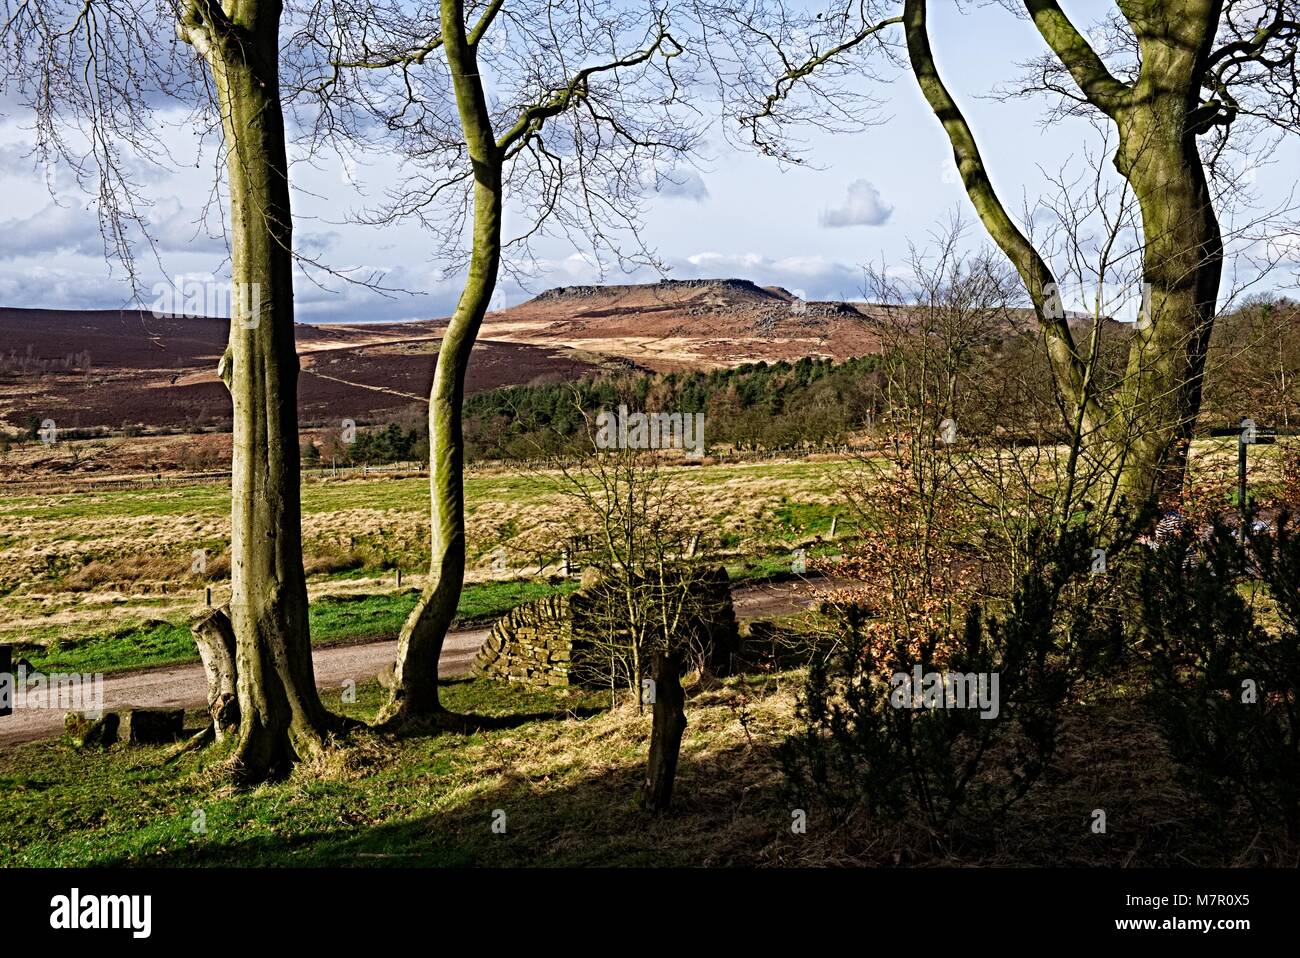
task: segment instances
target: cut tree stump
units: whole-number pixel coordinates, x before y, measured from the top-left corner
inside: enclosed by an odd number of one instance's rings
[[[685,695],[680,680],[683,657],[681,650],[669,653],[655,652],[653,660],[655,691],[652,737],[644,793],[644,805],[648,810],[656,812],[666,811],[670,806],[682,738],[687,722],[684,712]]]
[[[240,718],[237,690],[237,672],[234,630],[229,618],[227,606],[214,609],[206,609],[195,618],[191,625],[191,632],[199,652],[206,675],[208,687],[208,710],[214,736],[218,742],[238,729]]]
[[[117,713],[119,717],[117,739],[123,744],[130,746],[165,744],[173,743],[183,736],[184,726],[184,711],[180,709],[145,709],[129,708],[121,710]]]

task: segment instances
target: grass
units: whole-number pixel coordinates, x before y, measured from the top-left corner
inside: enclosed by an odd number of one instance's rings
[[[177,622],[210,580],[220,591],[228,575],[229,489],[225,482],[204,485],[11,496],[0,502],[0,641],[34,645],[62,638],[68,644],[116,633],[154,618]],[[428,554],[427,479],[352,478],[305,483],[302,494],[305,565],[314,586],[393,576],[398,568],[411,575],[425,568]],[[845,463],[828,461],[711,465],[681,469],[701,528],[716,529],[728,551],[742,554],[775,553],[827,531],[837,510],[836,476]],[[473,470],[466,481],[469,582],[487,581],[496,550],[505,549],[512,570],[555,568],[563,539],[572,527],[574,504],[562,491],[563,477],[550,471]],[[201,575],[192,570],[199,549],[208,567]],[[170,597],[170,609],[157,608],[161,596]]]
[[[733,687],[702,692],[692,700],[692,726],[678,783],[681,808],[691,823],[684,831],[680,817],[648,822],[635,801],[649,733],[649,718],[630,708],[609,709],[607,693],[536,691],[483,679],[445,682],[444,700],[452,710],[513,718],[513,726],[471,735],[450,734],[394,741],[364,733],[336,760],[298,771],[290,780],[241,793],[228,790],[212,774],[223,753],[216,748],[163,767],[164,747],[82,753],[61,742],[33,744],[0,755],[0,786],[6,793],[7,812],[0,824],[0,865],[32,867],[82,865],[411,866],[540,864],[571,865],[734,863],[751,857],[757,834],[780,842],[788,814],[772,795],[738,814],[732,791],[747,782],[772,784],[773,766],[740,736],[731,708],[742,694]],[[371,717],[379,705],[382,689],[364,685],[353,705],[330,699],[330,707],[361,717]],[[505,834],[491,829],[497,810],[505,814]],[[719,777],[717,763],[725,761],[736,774]],[[710,829],[712,842],[701,842],[701,829]]]
[[[36,670],[108,674],[138,668],[159,667],[197,661],[197,653],[187,623],[155,620],[69,640],[59,638],[57,629],[49,630],[49,641],[18,644],[14,656],[27,658]],[[417,592],[411,591],[328,596],[312,601],[309,610],[312,641],[315,647],[395,638],[416,600]],[[573,592],[579,584],[573,579],[553,585],[544,581],[518,580],[465,585],[458,607],[459,626],[490,622],[522,604],[551,595]],[[783,553],[729,563],[728,570],[733,582],[744,583],[778,580],[791,575],[791,557]],[[827,554],[834,550],[827,546],[808,549],[809,557]]]
[[[499,727],[469,735],[454,733],[399,739],[357,732],[345,748],[298,770],[288,780],[241,792],[228,787],[216,768],[227,753],[217,746],[164,766],[165,747],[79,752],[63,741],[33,743],[0,753],[0,789],[5,795],[5,815],[0,817],[0,866],[495,866],[1034,865],[1151,866],[1295,864],[1295,851],[1283,851],[1240,819],[1216,820],[1174,781],[1172,766],[1133,691],[1117,687],[1076,707],[1066,719],[1058,763],[1004,819],[968,822],[945,836],[912,824],[874,825],[861,815],[848,819],[787,794],[775,749],[797,726],[794,711],[801,672],[730,679],[688,689],[688,722],[671,813],[648,817],[636,803],[650,735],[650,718],[629,706],[609,707],[608,693],[531,689],[477,678],[444,682],[444,702],[452,710],[499,718]],[[375,714],[384,693],[375,685],[365,685],[353,704],[328,695],[329,707],[366,720]],[[1093,808],[1107,810],[1108,833],[1096,836],[1089,828]],[[806,834],[790,829],[796,807],[808,812]]]
[[[54,641],[46,645],[20,645],[14,654],[26,657],[37,670],[92,673],[106,673],[144,667],[155,667],[197,661],[197,652],[187,624],[156,621],[139,628],[130,627],[69,642]],[[325,597],[312,603],[309,610],[313,645],[321,646],[396,637],[418,594],[408,591],[373,595]],[[501,616],[516,606],[550,594],[572,591],[577,583],[569,582],[554,586],[543,582],[511,581],[466,586],[457,609],[461,625]]]
[[[729,576],[733,583],[748,583],[777,582],[802,577],[793,571],[794,556],[792,551],[749,557],[726,563]],[[816,558],[826,558],[840,554],[843,546],[830,542],[805,547],[805,561]]]

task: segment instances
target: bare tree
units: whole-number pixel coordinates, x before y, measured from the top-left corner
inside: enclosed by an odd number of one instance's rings
[[[771,60],[767,95],[749,97],[759,108],[740,111],[742,126],[757,118],[777,126],[802,114],[786,104],[809,92],[818,107],[839,95],[810,81],[822,74],[837,78],[870,48],[869,39],[885,52],[900,8],[908,62],[926,100],[949,137],[964,186],[984,226],[1015,267],[1032,303],[1067,423],[1079,421],[1097,460],[1111,459],[1122,497],[1135,507],[1181,486],[1190,436],[1200,407],[1207,347],[1220,297],[1225,255],[1221,213],[1237,196],[1231,161],[1244,133],[1295,131],[1300,120],[1296,57],[1300,5],[1290,0],[1118,0],[1118,13],[1101,24],[1106,47],[1099,53],[1053,0],[1003,0],[1032,21],[1052,53],[1035,61],[1019,93],[1063,97],[1058,113],[1095,116],[1115,130],[1114,165],[1134,197],[1141,233],[1142,320],[1128,344],[1124,375],[1105,388],[1088,374],[1087,349],[1077,343],[1061,302],[1061,285],[1049,261],[1016,223],[993,188],[973,131],[940,76],[931,49],[925,0],[880,5],[840,0],[817,12],[811,38],[766,27],[757,31],[781,50]],[[753,83],[740,88],[753,95]]]
[[[639,197],[677,174],[678,159],[694,142],[695,130],[673,109],[680,104],[675,64],[681,53],[664,12],[653,5],[619,4],[604,0],[440,0],[435,15],[396,4],[340,3],[323,6],[312,30],[340,40],[321,76],[301,78],[302,101],[316,110],[314,137],[343,150],[373,146],[398,150],[415,171],[364,219],[377,224],[411,217],[429,229],[449,271],[467,270],[465,285],[440,346],[429,404],[432,548],[429,579],[400,634],[392,700],[383,718],[394,723],[427,719],[439,712],[437,661],[461,594],[465,564],[462,409],[466,374],[475,340],[503,269],[525,277],[534,260],[533,243],[547,233],[559,234],[603,265],[606,252],[620,264],[659,265],[638,238]],[[503,213],[511,203],[526,225],[515,238],[503,237]],[[345,29],[357,17],[369,26],[359,33]]]
[[[879,104],[862,81],[882,79],[887,66],[900,62],[896,27],[902,22],[895,0],[834,0],[810,4],[773,0],[689,0],[701,59],[708,65],[724,117],[736,125],[723,127],[731,140],[787,164],[806,163],[804,144],[794,137],[793,130],[808,127],[831,133],[856,131],[879,120]]]
[[[1250,299],[1229,315],[1221,316],[1217,324],[1207,364],[1213,375],[1207,376],[1206,407],[1227,425],[1244,416],[1289,430],[1295,425],[1297,412],[1300,407],[1300,325],[1297,320],[1300,309],[1295,302],[1272,296],[1260,296]]]
[[[951,630],[962,596],[968,594],[990,546],[984,543],[1022,504],[1004,498],[983,471],[996,475],[997,446],[1008,441],[1006,426],[1025,416],[1024,401],[1008,402],[1005,345],[1024,321],[1009,267],[992,252],[963,250],[964,226],[957,218],[935,233],[931,247],[912,247],[904,270],[868,266],[864,293],[871,302],[867,321],[880,339],[880,407],[853,465],[839,481],[863,538],[842,560],[827,560],[829,570],[865,583],[862,599],[899,635],[921,620]],[[983,444],[994,444],[992,461]]]
[[[681,739],[686,725],[681,675],[691,664],[703,671],[733,650],[725,647],[729,605],[727,575],[717,560],[716,533],[701,520],[692,504],[692,487],[683,467],[673,467],[658,453],[620,448],[594,451],[576,462],[561,463],[561,491],[573,506],[564,527],[575,536],[571,555],[583,568],[583,588],[573,601],[583,634],[592,645],[582,678],[594,685],[607,675],[611,688],[620,683],[631,689],[640,710],[649,704],[653,711],[652,739],[644,793],[646,808],[661,812],[670,804]]]
[[[180,100],[220,128],[225,166],[233,290],[229,342],[218,369],[233,398],[231,617],[236,637],[240,735],[231,766],[238,781],[254,782],[286,773],[294,761],[318,755],[341,724],[320,703],[313,676],[301,542],[296,384],[299,369],[294,336],[292,227],[285,132],[280,96],[280,31],[283,8],[277,0],[105,0],[101,2],[6,0],[2,37],[8,54],[0,78],[6,89],[16,89],[36,116],[38,152],[49,162],[67,162],[84,184],[95,183],[106,247],[136,281],[132,245],[149,237],[140,194],[129,172],[129,159],[146,161],[161,151],[151,106]],[[162,38],[175,34],[192,48],[197,59],[188,59]]]
[[[1117,131],[1114,165],[1132,191],[1141,215],[1144,308],[1129,347],[1125,377],[1108,395],[1096,387],[1059,304],[1060,285],[1048,263],[1010,218],[993,188],[970,127],[940,77],[930,48],[926,0],[905,0],[904,15],[909,57],[921,90],[949,136],[961,177],[986,229],[1016,267],[1033,303],[1064,404],[1079,411],[1085,433],[1096,442],[1118,444],[1122,452],[1117,474],[1121,493],[1134,506],[1181,487],[1190,437],[1200,406],[1206,352],[1218,305],[1225,244],[1199,138],[1231,128],[1251,103],[1282,128],[1294,129],[1296,11],[1293,2],[1225,3],[1208,0],[1122,0],[1118,5],[1127,29],[1119,46],[1136,55],[1114,73],[1053,0],[1025,0],[1024,7],[1063,69],[1042,68],[1043,89],[1065,94],[1073,106],[1106,117]],[[1277,96],[1292,108],[1278,110]]]
[[[716,547],[707,526],[698,520],[690,498],[690,484],[680,469],[667,466],[654,454],[623,449],[597,452],[572,463],[561,463],[562,493],[574,505],[565,525],[573,535],[572,561],[584,569],[584,590],[592,599],[591,619],[597,647],[590,667],[637,694],[647,673],[647,663],[655,649],[680,652],[702,665],[708,637],[693,630],[716,618]]]

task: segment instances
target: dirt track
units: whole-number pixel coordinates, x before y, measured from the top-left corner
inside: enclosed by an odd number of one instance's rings
[[[202,708],[206,700],[206,682],[202,668],[197,663],[134,671],[106,677],[103,682],[104,710],[110,711],[130,705],[151,708]],[[318,688],[339,689],[349,678],[359,684],[372,680],[383,667],[394,660],[396,653],[396,640],[319,648],[312,654]],[[0,747],[56,736],[62,732],[64,714],[69,702],[54,707],[21,709],[0,720]],[[485,628],[453,633],[447,637],[440,663],[440,675],[447,676],[464,675],[488,632]]]
[[[206,682],[201,665],[194,663],[116,674],[103,679],[103,709],[110,711],[128,706],[152,708],[202,708],[206,700]],[[396,639],[363,644],[325,647],[314,650],[313,660],[317,685],[323,689],[338,689],[349,679],[359,684],[372,680],[381,669],[396,658]],[[786,614],[806,606],[811,589],[800,582],[738,587],[732,594],[737,617],[747,619]],[[64,701],[47,708],[16,709],[12,715],[0,719],[0,748],[59,735],[63,729],[63,716],[70,703]],[[486,627],[452,632],[447,637],[439,664],[440,676],[448,677],[466,674],[474,657],[489,631]]]

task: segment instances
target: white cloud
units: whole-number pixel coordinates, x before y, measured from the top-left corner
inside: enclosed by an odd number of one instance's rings
[[[676,169],[660,176],[656,188],[660,196],[685,199],[697,202],[701,202],[708,198],[710,194],[701,174],[694,169]]]
[[[107,275],[107,266],[101,260],[86,260],[86,268],[65,268],[64,263],[52,268],[38,265],[0,266],[0,305],[18,307],[60,309],[122,308],[131,306],[128,285]]]
[[[31,216],[0,221],[0,259],[8,259],[55,254],[79,254],[90,255],[103,253],[103,241],[96,216],[85,209],[69,206],[61,206],[51,203]]]
[[[861,297],[862,271],[860,267],[816,256],[800,256],[772,258],[756,253],[726,254],[706,252],[693,255],[675,264],[672,278],[737,278],[748,279],[762,286],[779,286],[792,290],[797,288],[803,290],[806,298],[816,300],[852,299]]]
[[[340,238],[340,234],[336,230],[316,233],[295,233],[296,244],[298,251],[309,256],[318,257],[323,253],[334,247]],[[392,249],[391,245],[380,249]]]
[[[224,237],[215,234],[193,209],[186,209],[178,198],[173,196],[159,200],[145,213],[146,224],[159,250],[166,252],[207,253],[224,257],[228,248]]]
[[[819,221],[823,227],[836,228],[860,225],[869,225],[876,226],[884,224],[892,214],[894,208],[885,203],[876,187],[866,179],[858,179],[849,184],[845,200],[841,207],[823,210]]]

